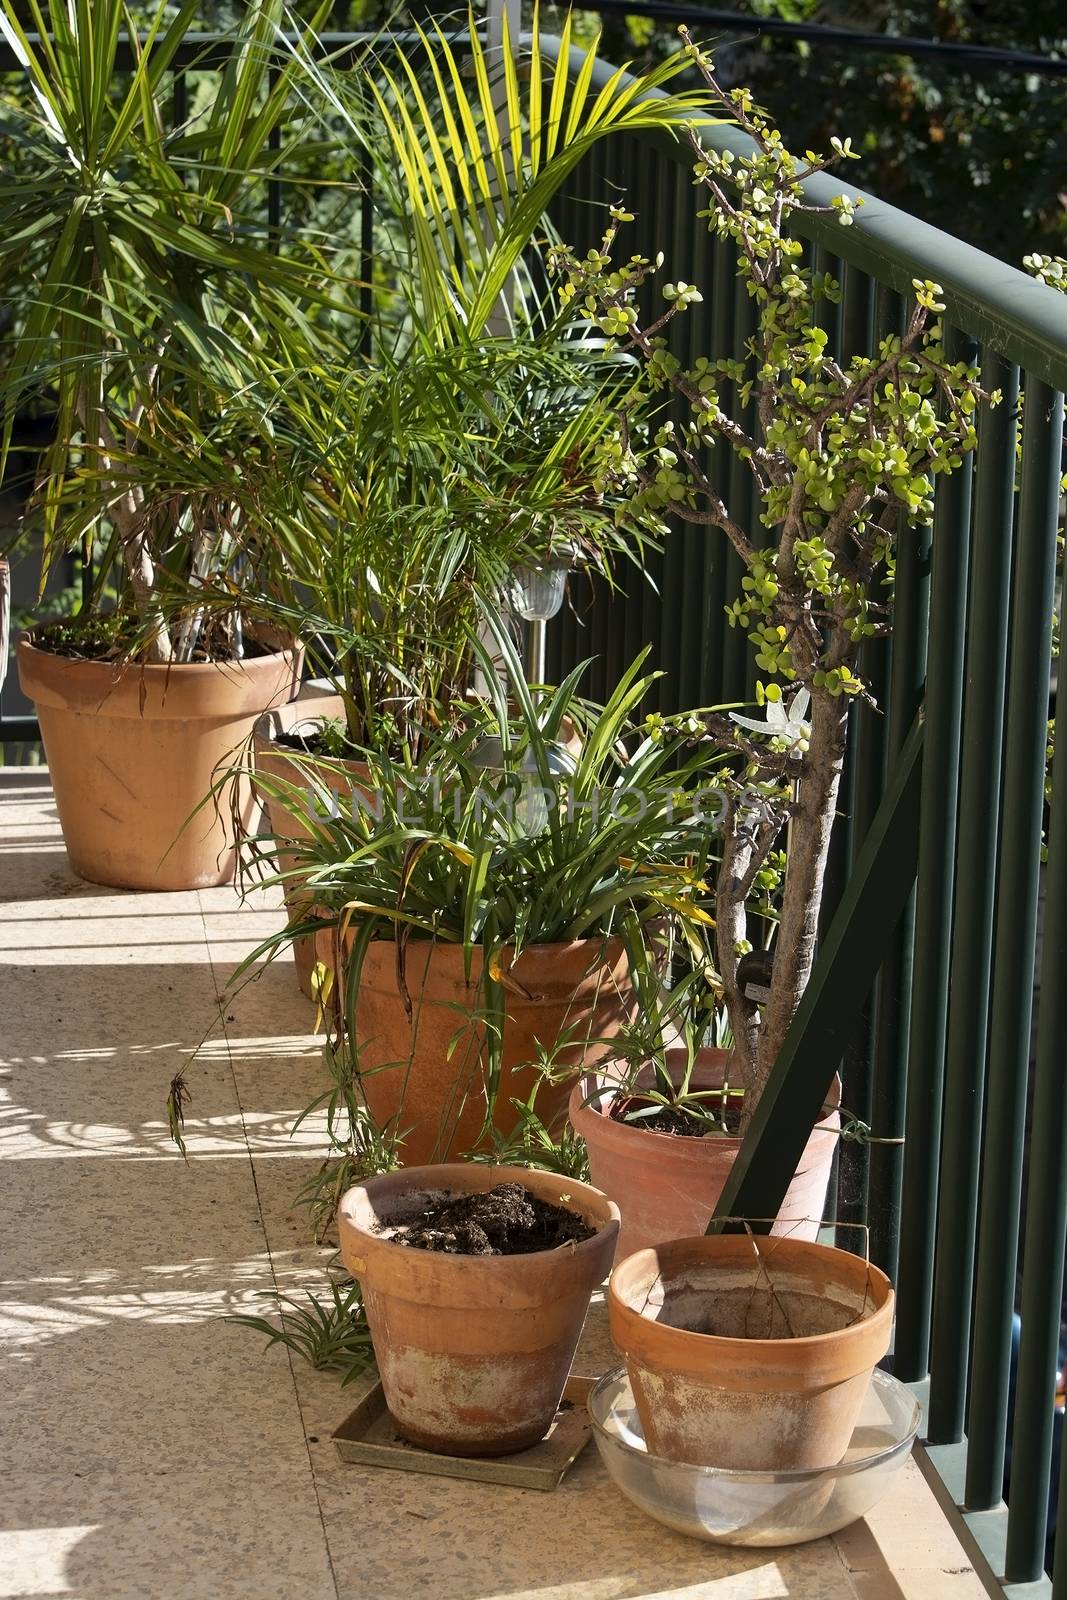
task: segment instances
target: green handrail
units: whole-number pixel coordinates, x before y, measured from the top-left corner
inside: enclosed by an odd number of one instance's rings
[[[796,231],[890,288],[909,295],[914,278],[932,278],[942,285],[947,320],[1005,358],[1046,381],[1053,389],[1067,390],[1067,298],[1049,286],[848,183],[834,174],[820,173],[803,183],[806,203],[825,208],[839,194],[861,203],[851,226],[842,226],[833,214],[796,213],[792,223]],[[746,134],[725,124],[704,127],[701,141],[719,152],[730,150],[736,156],[750,155],[754,146]],[[657,134],[643,135],[680,165],[689,166],[692,156],[686,139]],[[594,67],[590,90],[597,92],[612,75],[612,68],[599,60]],[[557,40],[542,37],[541,48],[548,59],[558,59]],[[580,67],[584,52],[573,48],[570,53],[574,72]]]

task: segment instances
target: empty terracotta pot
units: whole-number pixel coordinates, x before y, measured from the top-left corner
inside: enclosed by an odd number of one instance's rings
[[[406,1165],[449,1160],[475,1149],[485,1124],[487,1067],[486,1027],[478,1018],[485,1008],[481,949],[475,949],[468,982],[462,946],[412,938],[406,945],[404,974],[412,1009],[409,1019],[398,979],[396,942],[376,941],[368,947],[358,987],[355,1020],[364,1095],[377,1126],[404,1134],[401,1154]],[[509,947],[501,953],[501,978],[506,994],[507,1015],[503,1030],[501,1080],[495,1103],[494,1126],[506,1136],[519,1121],[511,1098],[525,1099],[540,1080],[536,1109],[547,1126],[562,1120],[571,1084],[542,1081],[536,1062],[553,1051],[556,1065],[578,1067],[601,1058],[607,1048],[587,1041],[612,1038],[633,1015],[634,1001],[627,952],[622,938],[595,938],[528,948],[516,957]],[[334,929],[315,936],[322,959],[333,959]]]
[[[621,1217],[620,1258],[662,1242],[704,1234],[741,1145],[741,1138],[719,1133],[692,1137],[649,1129],[639,1123],[616,1120],[610,1113],[619,1093],[617,1081],[604,1074],[588,1074],[572,1089],[569,1106],[569,1123],[587,1142],[591,1181],[619,1204]],[[840,1081],[836,1080],[830,1110],[812,1131],[772,1232],[803,1240],[816,1240],[840,1126]],[[695,1089],[720,1089],[729,1056],[725,1050],[701,1050],[689,1081]],[[681,1081],[687,1058],[682,1050],[667,1052],[666,1063],[676,1086]],[[651,1065],[637,1079],[631,1091],[638,1094],[654,1080]]]
[[[225,884],[233,879],[237,862],[232,809],[250,826],[255,808],[250,786],[242,781],[194,814],[220,776],[238,760],[259,714],[294,697],[299,683],[302,651],[297,645],[232,663],[163,665],[82,660],[55,655],[24,637],[17,646],[21,688],[35,703],[66,846],[74,871],[90,881],[130,889],[175,890]]]
[[[368,794],[358,781],[368,775],[364,762],[340,758],[322,759],[298,753],[277,743],[279,734],[315,732],[324,722],[344,718],[344,702],[338,694],[304,692],[296,699],[261,716],[255,726],[253,741],[255,773],[263,782],[256,786],[268,809],[271,832],[277,841],[300,841],[309,838],[307,821],[316,797],[324,800],[328,790],[337,809],[349,810],[354,794]],[[314,935],[304,934],[292,940],[299,987],[308,998],[315,998],[311,977],[316,960],[329,955],[328,944],[316,954]],[[302,891],[303,880],[295,876],[287,879],[283,891],[291,923],[301,923],[314,913],[314,905]],[[294,868],[294,851],[279,848],[278,870],[288,873]],[[293,786],[301,791],[300,801],[281,786]]]
[[[618,1233],[618,1209],[595,1189],[568,1178],[521,1168],[459,1164],[400,1170],[369,1181],[345,1194],[338,1216],[344,1265],[360,1282],[387,1406],[400,1433],[427,1449],[454,1455],[502,1455],[530,1447],[544,1436],[558,1407],[593,1289],[609,1272]],[[392,1242],[380,1232],[425,1206],[429,1194],[481,1192],[508,1182],[523,1184],[532,1194],[575,1211],[599,1231],[584,1242],[519,1256],[459,1256],[427,1251]]]
[[[734,1234],[678,1240],[628,1256],[615,1269],[608,1289],[612,1338],[625,1360],[649,1452],[696,1465],[754,1470],[812,1469],[837,1464],[847,1449],[872,1371],[888,1350],[894,1307],[893,1289],[884,1274],[864,1260],[840,1249],[797,1240]]]

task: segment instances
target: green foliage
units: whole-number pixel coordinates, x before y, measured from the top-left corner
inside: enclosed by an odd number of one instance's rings
[[[343,1387],[364,1374],[375,1362],[359,1284],[353,1281],[329,1281],[329,1298],[322,1299],[308,1289],[301,1298],[272,1291],[264,1297],[274,1302],[278,1321],[243,1313],[224,1319],[267,1336],[266,1350],[280,1344],[316,1369],[341,1374]]]
[[[686,370],[670,349],[666,330],[698,298],[690,285],[669,282],[662,290],[664,310],[642,319],[637,302],[662,263],[638,256],[616,265],[614,248],[626,214],[615,205],[601,244],[581,259],[562,247],[553,257],[565,280],[564,293],[641,362],[642,374],[621,410],[614,471],[630,490],[635,513],[659,531],[671,517],[723,533],[744,567],[741,594],[726,608],[729,624],[744,629],[754,649],[766,719],[712,715],[705,729],[714,746],[735,756],[717,887],[718,962],[752,1104],[808,981],[851,702],[869,697],[860,668],[860,646],[889,632],[896,541],[932,521],[935,479],[959,468],[976,443],[975,415],[983,396],[977,369],[951,359],[942,341],[940,286],[929,280],[914,280],[915,301],[902,332],[882,338],[873,352],[834,359],[819,311],[841,295],[836,279],[809,266],[789,224],[799,209],[810,209],[803,186],[811,176],[855,156],[848,139],[833,139],[831,157],[794,156],[747,90],[724,90],[707,55],[682,31],[688,53],[718,110],[730,113],[750,142],[744,153],[705,148],[690,129],[701,219],[737,259],[737,273],[755,306],[758,324],[742,362],[707,355]],[[788,818],[792,818],[790,865],[784,884],[779,945],[762,1028],[737,979],[737,955],[749,945],[746,922],[749,899]],[[754,515],[742,521],[727,500],[724,477],[709,470],[710,448],[724,441],[756,488]],[[826,210],[850,227],[857,203],[843,193]],[[665,416],[648,442],[638,419],[658,401]],[[736,421],[726,384],[756,417],[750,430]],[[784,685],[797,685],[788,708],[783,705]]]
[[[349,941],[344,994],[334,1003],[359,1075],[358,1046],[350,1021],[370,941],[431,938],[463,947],[471,974],[475,949],[482,953],[469,1011],[487,1034],[487,1100],[491,1107],[497,1091],[510,962],[528,947],[615,934],[625,936],[634,966],[654,959],[648,948],[665,922],[692,930],[711,921],[700,903],[712,840],[700,803],[701,791],[711,787],[720,765],[717,753],[682,736],[653,740],[633,717],[652,680],[641,675],[642,656],[626,671],[606,707],[594,707],[577,699],[581,667],[536,703],[525,684],[521,663],[505,630],[488,610],[484,618],[505,681],[498,680],[485,647],[476,647],[489,683],[489,698],[469,704],[461,719],[447,713],[423,733],[417,757],[401,765],[376,748],[361,750],[373,804],[357,805],[353,814],[306,821],[311,837],[294,852],[292,870],[317,906],[316,928],[332,925]],[[304,926],[267,940],[257,954],[268,953]],[[300,785],[284,789],[299,804]],[[458,1033],[471,1017],[457,1017]]]
[[[36,41],[24,29],[17,0],[1,0],[0,32],[22,62],[26,84],[3,99],[3,132],[18,148],[19,161],[0,178],[0,284],[17,313],[0,366],[5,458],[18,409],[44,396],[56,410],[55,439],[43,457],[39,496],[46,566],[70,544],[66,519],[78,464],[88,462],[106,474],[110,459],[167,387],[180,391],[195,423],[199,372],[225,372],[231,388],[241,381],[247,345],[287,349],[326,277],[321,252],[306,238],[272,236],[262,218],[266,181],[303,130],[292,123],[291,97],[302,46],[282,52],[275,36],[285,17],[283,0],[255,0],[232,35],[234,47],[210,103],[194,122],[167,132],[171,64],[196,23],[196,0],[154,10],[132,73],[114,71],[119,39],[130,21],[122,0],[47,0],[45,12],[29,4]],[[176,525],[149,526],[135,497],[114,495],[110,507],[139,611],[151,611],[158,563],[177,564]]]

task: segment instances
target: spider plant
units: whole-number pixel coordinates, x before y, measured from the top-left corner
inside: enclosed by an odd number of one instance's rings
[[[608,1054],[599,1071],[612,1078],[612,1115],[638,1127],[652,1125],[700,1136],[717,1133],[736,1134],[742,1105],[744,1088],[730,1077],[728,1060],[720,1086],[702,1087],[697,1070],[705,1049],[730,1050],[732,1037],[710,944],[703,929],[695,929],[675,948],[668,988],[660,972],[643,969],[634,976],[639,998],[634,1015],[607,1044]]]
[[[492,649],[473,637],[470,648],[486,669],[489,690],[485,700],[469,705],[461,722],[444,717],[425,730],[416,756],[403,763],[369,747],[361,751],[374,804],[356,802],[350,814],[307,820],[310,837],[293,850],[294,866],[275,881],[298,877],[319,911],[315,927],[333,926],[338,945],[349,945],[335,1006],[350,1039],[357,1071],[363,1070],[356,1010],[363,966],[374,943],[395,941],[401,993],[414,940],[449,944],[461,951],[469,991],[455,1030],[476,1026],[484,1037],[486,1103],[491,1114],[501,1081],[502,1042],[514,996],[507,973],[524,951],[543,946],[624,937],[633,967],[659,961],[651,946],[666,923],[689,933],[711,922],[699,901],[713,837],[699,804],[699,791],[713,782],[716,765],[680,737],[664,740],[634,720],[654,676],[642,673],[647,650],[628,668],[606,706],[590,706],[576,694],[584,663],[558,688],[535,699],[527,687],[518,655],[503,625],[487,607],[482,613]],[[256,955],[270,952],[312,925],[295,926],[265,942]],[[579,731],[581,746],[573,755],[562,747],[561,734],[568,723]],[[557,1045],[568,1050],[574,1041],[563,1035]]]
[[[342,1374],[342,1388],[357,1378],[374,1365],[374,1354],[359,1284],[350,1280],[337,1281],[330,1279],[328,1299],[321,1298],[308,1289],[302,1299],[275,1291],[268,1292],[265,1297],[274,1303],[277,1321],[245,1313],[230,1315],[226,1320],[266,1335],[266,1350],[279,1344],[317,1369]]]
[[[42,454],[36,500],[43,530],[43,570],[67,547],[71,479],[80,463],[106,479],[110,466],[166,391],[176,391],[192,423],[201,423],[199,373],[221,363],[239,371],[246,348],[286,349],[309,334],[306,307],[322,297],[329,274],[313,240],[267,223],[266,181],[301,142],[306,118],[293,119],[293,83],[313,30],[304,29],[284,52],[278,44],[285,0],[252,0],[211,61],[200,61],[192,30],[200,12],[197,0],[155,6],[140,37],[123,0],[0,0],[0,33],[20,63],[23,80],[0,101],[0,130],[20,158],[0,174],[0,289],[16,311],[0,357],[1,469],[11,444],[15,416],[28,404],[45,398],[55,411],[54,438]],[[179,646],[159,605],[160,569],[182,565],[191,577],[234,554],[232,527],[193,529],[178,516],[161,526],[145,515],[138,483],[126,478],[106,501],[129,592],[145,627],[148,660],[180,659]],[[213,72],[215,88],[184,122],[166,132],[174,74],[199,68]],[[128,44],[133,66],[120,70],[120,49]]]

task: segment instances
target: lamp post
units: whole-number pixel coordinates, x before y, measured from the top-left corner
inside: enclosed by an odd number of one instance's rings
[[[532,684],[543,685],[546,677],[546,624],[562,608],[567,576],[571,568],[572,556],[569,552],[538,564],[521,564],[512,571],[508,603],[512,611],[528,623],[527,678]]]

